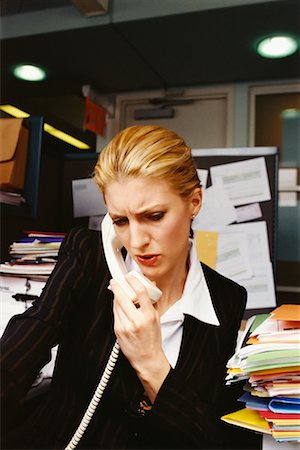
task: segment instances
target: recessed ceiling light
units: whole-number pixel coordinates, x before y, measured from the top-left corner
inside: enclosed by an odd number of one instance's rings
[[[46,78],[46,71],[40,67],[33,65],[25,64],[23,65],[18,65],[13,68],[13,72],[15,76],[16,77],[23,80],[28,81],[40,81]]]
[[[277,35],[275,36],[270,36],[265,38],[258,43],[257,48],[257,52],[262,56],[268,58],[282,58],[290,55],[296,52],[298,48],[298,43],[296,39],[290,36]]]

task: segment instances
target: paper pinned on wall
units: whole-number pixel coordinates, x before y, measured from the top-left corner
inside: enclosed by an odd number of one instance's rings
[[[257,202],[267,201],[271,199],[270,189],[266,165],[265,158],[263,157],[256,158],[214,166],[210,168],[211,177],[213,185],[220,183],[227,192],[230,199],[234,206],[242,205]]]
[[[276,306],[276,298],[272,265],[271,262],[260,263],[262,264],[257,263],[254,267],[252,265],[253,275],[250,279],[240,280],[239,283],[246,288],[248,295],[246,308],[248,309],[267,308]]]
[[[226,192],[222,187],[223,186],[215,185],[204,190],[202,204],[200,211],[194,220],[192,226],[194,230],[217,231],[229,224],[235,222],[237,217],[235,208],[230,201]]]
[[[73,206],[73,213],[74,217],[86,217],[98,215],[105,215],[107,211],[102,195],[98,187],[92,178],[82,179],[72,180]]]
[[[234,224],[223,228],[220,232],[231,234],[240,233],[244,233],[244,238],[248,245],[248,252],[251,264],[252,267],[257,263],[270,261],[270,257],[269,244],[267,230],[267,226],[265,221],[259,221],[257,222],[241,224]]]
[[[207,185],[208,174],[208,170],[204,169],[197,169],[197,171],[198,177],[201,183],[202,188],[204,188],[205,189]]]
[[[197,231],[195,236],[197,255],[200,261],[204,263],[213,269],[216,269],[217,251],[218,237],[218,233],[213,231]]]
[[[232,235],[220,234],[218,242],[218,252],[217,257],[216,270],[223,275],[235,281],[251,278],[252,274],[253,274],[248,254],[247,243],[244,238],[244,234],[236,234]]]
[[[246,205],[242,206],[236,208],[237,217],[237,221],[238,223],[250,221],[258,218],[262,217],[262,213],[259,202]]]
[[[247,247],[247,253],[252,273],[251,277],[242,278],[242,273],[239,279],[230,277],[246,288],[248,294],[248,298],[246,308],[251,309],[266,308],[276,306],[276,302],[273,269],[270,258],[269,244],[267,230],[267,226],[265,221],[259,221],[250,223],[230,225],[219,231],[219,242],[222,242],[222,238],[226,235],[234,240],[242,239]]]

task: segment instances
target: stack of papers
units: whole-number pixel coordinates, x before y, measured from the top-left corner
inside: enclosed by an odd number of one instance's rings
[[[278,441],[295,441],[300,442],[300,305],[282,305],[269,314],[253,317],[248,320],[246,328],[234,355],[228,362],[227,385],[240,380],[246,380],[245,393],[239,400],[245,403],[245,408],[239,411],[222,417],[223,421],[265,433],[270,433]]]
[[[56,263],[59,249],[64,237],[64,233],[36,232],[27,231],[25,237],[11,244],[9,252],[10,256],[10,260],[0,264],[0,273],[5,274],[21,276],[44,275],[49,276],[54,268]]]

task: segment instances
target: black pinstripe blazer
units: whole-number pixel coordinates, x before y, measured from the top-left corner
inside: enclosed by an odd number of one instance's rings
[[[102,250],[100,234],[83,228],[75,228],[67,236],[60,249],[59,260],[38,301],[22,315],[14,316],[10,321],[2,338],[2,399],[4,431],[10,426],[13,431],[2,440],[8,448],[53,449],[64,448],[78,425],[97,384],[114,342],[112,306],[112,294],[107,288],[110,277]],[[231,408],[228,401],[232,394],[224,387],[225,365],[234,350],[237,333],[245,306],[246,292],[242,287],[218,274],[204,265],[203,269],[219,321],[219,327],[204,323],[188,315],[185,316],[182,342],[176,367],[171,370],[162,386],[151,411],[145,416],[138,415],[137,408],[144,390],[141,383],[125,357],[121,354],[101,402],[79,446],[84,449],[163,448],[222,448],[226,441],[227,429],[218,418]],[[18,416],[27,393],[40,369],[49,361],[51,347],[59,344],[58,354],[50,390],[30,416]]]

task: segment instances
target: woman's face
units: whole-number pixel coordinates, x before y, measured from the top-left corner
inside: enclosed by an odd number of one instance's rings
[[[172,273],[185,264],[188,252],[188,241],[192,216],[199,211],[201,204],[201,190],[196,188],[190,199],[184,199],[170,187],[168,183],[154,178],[128,178],[110,182],[105,191],[105,197],[108,211],[113,221],[115,229],[119,239],[130,255],[140,267],[145,276],[156,282]]]

